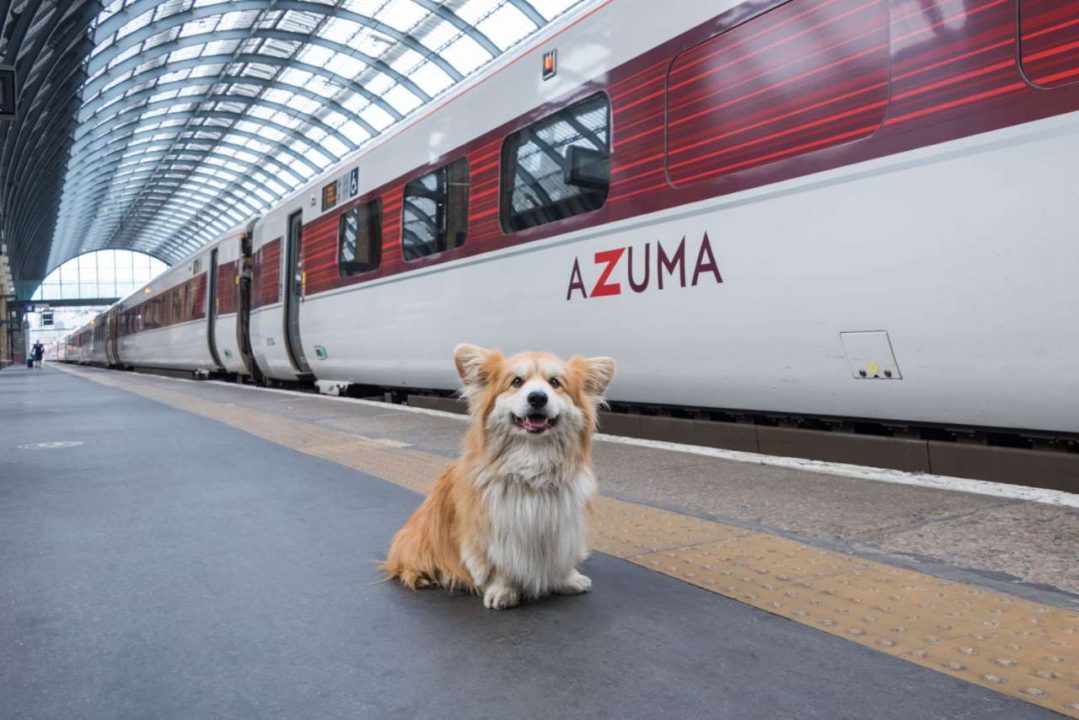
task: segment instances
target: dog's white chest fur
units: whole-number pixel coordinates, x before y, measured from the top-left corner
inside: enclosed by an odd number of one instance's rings
[[[587,553],[587,502],[595,492],[595,482],[589,470],[577,469],[571,477],[523,478],[519,475],[505,474],[490,481],[484,492],[490,527],[490,534],[487,552],[489,562],[528,596],[537,597],[551,592],[563,585]]]

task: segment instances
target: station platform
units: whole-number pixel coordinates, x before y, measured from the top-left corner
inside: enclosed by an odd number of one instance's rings
[[[601,437],[593,451],[601,490],[593,536],[595,552],[582,569],[595,583],[589,595],[545,599],[508,611],[488,611],[475,596],[438,590],[414,592],[381,580],[377,566],[394,534],[457,451],[466,425],[460,416],[381,403],[85,368],[48,366],[40,370],[8,368],[0,377],[0,717],[367,718],[419,717],[956,719],[1079,718],[1079,497],[1063,493],[1017,494],[982,484],[949,486],[824,466],[771,464],[670,445]]]

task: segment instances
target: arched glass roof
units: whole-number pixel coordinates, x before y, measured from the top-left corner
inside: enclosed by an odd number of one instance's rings
[[[395,124],[583,0],[114,0],[92,21],[92,41],[50,255],[50,267],[87,250],[130,247],[173,263],[218,233],[259,211]]]

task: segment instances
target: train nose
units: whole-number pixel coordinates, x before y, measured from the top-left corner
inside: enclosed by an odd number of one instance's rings
[[[546,393],[542,391],[533,391],[527,396],[527,400],[530,407],[537,410],[546,406],[548,402],[548,397]]]

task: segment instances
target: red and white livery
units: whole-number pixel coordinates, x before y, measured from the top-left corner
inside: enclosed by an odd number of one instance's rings
[[[620,372],[607,394],[612,401],[768,413],[1079,434],[1079,339],[1073,314],[1079,305],[1079,211],[1073,198],[1079,171],[1079,3],[1042,0],[807,0],[667,4],[661,13],[650,0],[612,0],[583,7],[244,227],[221,237],[107,313],[87,355],[81,339],[69,357],[111,364],[228,372],[282,381],[309,379],[399,388],[454,389],[451,348],[463,341],[514,351],[538,347],[558,354],[611,355]],[[115,325],[116,357],[96,351]]]

